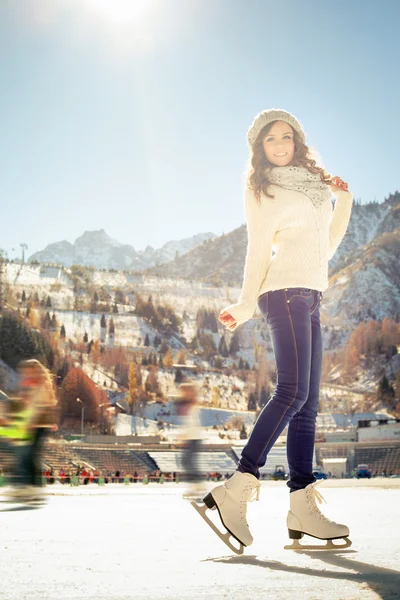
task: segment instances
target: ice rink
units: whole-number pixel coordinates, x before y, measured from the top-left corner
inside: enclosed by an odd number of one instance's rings
[[[299,553],[282,549],[288,540],[285,522],[288,505],[288,490],[284,482],[266,482],[262,484],[260,501],[249,503],[248,521],[255,540],[242,556],[234,555],[204,522],[187,500],[182,499],[185,484],[142,484],[98,486],[64,487],[59,484],[48,487],[48,502],[43,508],[35,509],[1,503],[1,529],[0,600],[126,600],[181,599],[200,600],[241,599],[278,599],[325,600],[388,599],[400,597],[400,479],[374,479],[370,480],[328,480],[317,487],[328,503],[320,506],[329,517],[349,525],[352,548],[340,551],[306,551]],[[217,484],[206,483],[208,490]],[[306,536],[303,541],[316,542]]]

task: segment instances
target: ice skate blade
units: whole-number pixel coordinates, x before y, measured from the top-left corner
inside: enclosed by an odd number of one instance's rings
[[[353,544],[350,539],[346,537],[336,539],[343,539],[345,543],[341,544],[334,544],[332,540],[326,540],[326,545],[308,544],[300,544],[299,539],[294,539],[290,545],[285,545],[283,549],[300,551],[305,550],[337,550],[344,549],[349,547]]]
[[[208,517],[206,514],[207,508],[208,508],[206,504],[202,505],[198,505],[197,503],[192,501],[191,504],[206,522],[210,527],[217,535],[226,545],[231,550],[238,555],[242,555],[244,551],[244,546],[228,529],[226,533],[221,532],[216,526]],[[230,537],[236,540],[240,544],[239,549],[230,542]]]

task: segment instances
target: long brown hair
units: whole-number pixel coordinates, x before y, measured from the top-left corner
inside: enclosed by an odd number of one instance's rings
[[[267,192],[270,182],[266,173],[266,168],[275,166],[267,160],[263,146],[263,140],[269,132],[272,126],[277,121],[273,121],[262,128],[254,144],[250,153],[250,168],[247,177],[247,185],[253,192],[258,201],[261,202],[261,193],[270,198],[275,197]],[[312,173],[316,174],[320,173],[321,181],[328,185],[332,184],[331,177],[322,167],[317,166],[316,162],[312,157],[309,147],[304,143],[296,130],[292,127],[295,147],[293,159],[290,165],[304,167]]]
[[[55,406],[57,403],[57,398],[55,392],[55,388],[51,372],[39,361],[35,359],[27,359],[21,361],[18,365],[18,371],[20,372],[27,369],[33,371],[40,380],[38,387],[43,393],[42,398],[47,406]]]

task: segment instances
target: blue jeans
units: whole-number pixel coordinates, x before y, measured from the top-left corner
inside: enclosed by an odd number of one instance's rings
[[[288,288],[266,292],[258,298],[258,305],[268,325],[272,339],[277,369],[277,384],[274,394],[259,415],[247,443],[242,452],[238,467],[239,471],[251,473],[259,479],[260,475],[259,469],[265,465],[268,453],[285,427],[289,423],[287,438],[287,454],[289,469],[289,479],[287,484],[291,491],[300,490],[316,480],[312,472],[315,435],[315,427],[318,408],[322,361],[322,340],[319,309],[322,293],[308,288]]]

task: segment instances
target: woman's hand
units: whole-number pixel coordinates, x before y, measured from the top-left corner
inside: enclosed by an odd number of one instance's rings
[[[330,188],[334,193],[337,191],[344,191],[348,192],[348,184],[344,182],[341,178],[336,176],[332,178],[332,183],[330,184]]]
[[[226,311],[222,311],[219,315],[218,320],[230,330],[236,329],[235,328],[237,323],[235,319],[227,312]]]

